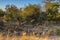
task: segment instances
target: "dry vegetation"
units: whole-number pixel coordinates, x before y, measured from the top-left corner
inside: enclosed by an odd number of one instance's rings
[[[37,35],[37,37],[34,35],[26,36],[26,32],[25,34],[24,32],[22,36],[14,36],[16,35],[9,36],[9,34],[5,35],[7,36],[2,36],[2,32],[0,35],[0,40],[60,40],[60,38],[55,38],[53,39],[47,36],[43,36],[39,37]]]
[[[29,5],[23,8],[19,8],[14,5],[6,5],[6,7],[5,7],[5,11],[4,10],[0,9],[0,30],[1,32],[8,32],[7,35],[3,35],[3,33],[0,33],[0,40],[60,40],[60,37],[59,38],[58,37],[52,37],[48,35],[51,33],[52,30],[52,34],[57,34],[59,36],[60,35],[60,12],[58,12],[59,10],[58,9],[60,8],[60,3],[58,3],[56,2],[56,3],[46,2],[44,8],[45,8],[45,11],[42,9],[41,5],[34,4],[34,5],[30,4]],[[44,35],[39,35],[37,34],[37,36],[36,35],[34,35],[34,33],[33,34],[31,34],[28,36],[26,34],[29,33],[27,32],[28,30],[33,29],[36,30],[36,29],[41,29],[42,32],[44,30],[45,31],[46,28],[49,27],[49,29],[47,29],[48,32],[47,32],[47,34],[44,34]],[[22,33],[22,36],[18,36],[14,34],[12,36],[10,36],[9,31],[12,33],[12,32],[15,33],[15,30],[16,32],[21,32]],[[56,27],[55,26],[58,24],[59,26],[56,30],[55,29]],[[40,26],[37,25],[44,25],[40,27]],[[25,31],[25,32],[23,32],[23,33],[21,31]],[[53,25],[55,25],[54,28]],[[40,30],[37,31],[40,32]],[[26,24],[27,26],[25,26]],[[31,25],[33,26],[31,27]],[[49,29],[51,29],[50,31]],[[33,30],[32,32],[34,32]],[[25,33],[26,31],[27,33]],[[50,1],[50,0],[49,1]],[[46,12],[45,11],[46,11]],[[29,25],[30,25],[30,26]],[[37,27],[36,26],[37,26]],[[46,26],[46,27],[45,27]],[[21,28],[20,28],[21,27]],[[27,30],[27,31],[26,30]]]

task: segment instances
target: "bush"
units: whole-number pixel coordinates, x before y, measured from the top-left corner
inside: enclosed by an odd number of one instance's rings
[[[57,28],[56,29],[56,35],[60,36],[60,27],[59,27]]]

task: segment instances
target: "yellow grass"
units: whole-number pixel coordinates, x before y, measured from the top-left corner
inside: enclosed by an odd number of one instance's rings
[[[7,36],[2,36],[2,34],[0,34],[0,40],[49,40],[51,39],[47,36],[36,37],[35,35],[26,36],[26,32],[25,34],[24,32],[22,36],[16,36],[14,35],[10,37],[7,33]],[[59,38],[55,40],[59,40],[60,40]],[[52,39],[54,40],[56,39]]]

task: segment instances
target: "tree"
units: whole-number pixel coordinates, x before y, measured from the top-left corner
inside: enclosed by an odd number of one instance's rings
[[[7,5],[5,9],[6,9],[6,14],[7,15],[3,16],[9,20],[17,20],[17,18],[19,14],[19,9],[14,5]]]
[[[0,26],[1,26],[5,25],[3,23],[3,19],[2,19],[4,15],[5,12],[1,9],[0,10]]]
[[[50,4],[46,4],[46,9],[48,20],[49,21],[55,21],[56,23],[57,19],[58,9],[59,6],[58,3],[48,3]]]
[[[3,17],[5,12],[1,9],[0,10],[0,17]]]
[[[39,18],[41,11],[41,7],[38,5],[33,5],[29,4],[31,5],[25,7],[22,12],[21,14],[20,14],[24,21],[25,20],[29,22],[37,22]]]

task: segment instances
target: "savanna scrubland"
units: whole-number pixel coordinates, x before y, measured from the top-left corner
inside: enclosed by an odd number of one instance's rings
[[[60,16],[60,11],[59,10],[60,6],[58,2],[46,2],[44,8],[45,6],[45,10],[43,12],[43,10],[39,4],[32,4],[34,5],[30,4],[27,6],[23,8],[18,8],[14,5],[6,5],[5,10],[5,11],[1,9],[0,10],[0,40],[50,40],[51,39],[56,40],[60,40],[60,38],[59,39],[60,36]],[[52,36],[59,36],[57,37],[55,38],[57,39],[50,38],[51,36],[54,37]]]

